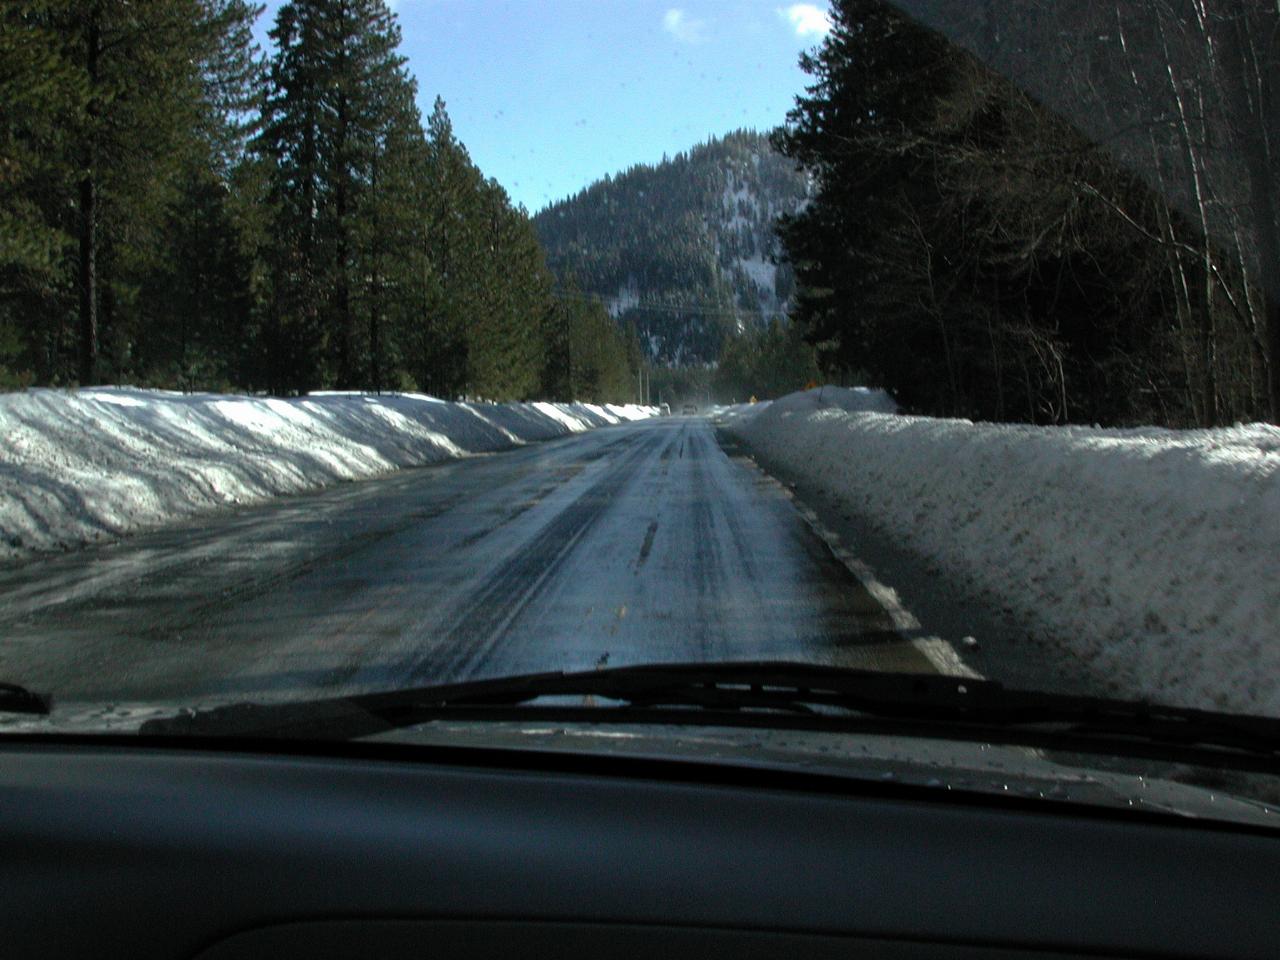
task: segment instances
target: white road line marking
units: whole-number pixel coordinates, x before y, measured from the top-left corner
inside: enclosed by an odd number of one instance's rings
[[[935,666],[939,673],[952,676],[959,676],[974,679],[984,679],[982,675],[965,664],[952,644],[939,636],[913,638],[911,644]]]
[[[896,591],[878,580],[871,568],[844,546],[838,534],[827,528],[811,508],[796,498],[791,488],[771,476],[752,459],[752,465],[777,485],[792,502],[797,511],[819,538],[823,540],[834,555],[884,609],[896,630],[904,635],[921,630],[922,626],[916,617],[903,606]],[[984,679],[983,675],[967,665],[953,645],[948,641],[938,636],[915,637],[909,641],[940,674],[978,679]]]

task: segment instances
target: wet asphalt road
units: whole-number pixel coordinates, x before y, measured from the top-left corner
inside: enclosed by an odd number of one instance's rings
[[[801,518],[783,488],[747,460],[723,449],[706,419],[680,417],[623,425],[499,454],[426,467],[200,520],[114,544],[0,570],[0,678],[54,693],[61,701],[297,697],[524,672],[660,661],[781,658],[896,670],[933,670],[920,651],[895,633],[890,617]]]

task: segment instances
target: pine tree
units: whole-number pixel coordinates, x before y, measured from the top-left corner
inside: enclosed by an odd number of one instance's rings
[[[153,243],[205,117],[203,66],[213,57],[227,23],[221,5],[191,0],[139,4],[118,0],[85,2],[73,26],[74,43],[70,55],[88,87],[88,101],[76,125],[81,171],[77,192],[78,278],[80,331],[80,381],[92,384],[97,378],[101,320],[114,344],[117,364],[131,334],[120,309],[133,294],[130,270],[144,267]],[[247,7],[232,15],[247,18]]]
[[[475,264],[477,271],[475,291],[481,311],[468,332],[471,382],[475,392],[492,399],[526,399],[537,390],[544,346],[540,338],[538,319],[550,293],[551,283],[535,233],[524,210],[512,208],[506,192],[492,180],[481,189],[480,202],[482,244]]]
[[[418,353],[419,380],[425,389],[447,398],[473,392],[472,366],[469,353],[477,327],[484,319],[477,302],[482,249],[480,199],[484,179],[453,132],[445,102],[438,96],[427,124],[428,143],[423,188],[423,239],[428,270],[428,285]]]
[[[42,358],[41,378],[56,381],[73,372],[83,384],[97,381],[105,348],[108,373],[128,377],[137,341],[145,335],[135,303],[148,272],[164,256],[163,235],[169,208],[194,167],[208,165],[212,139],[218,137],[226,150],[233,149],[236,123],[229,121],[238,84],[228,65],[249,38],[249,26],[257,11],[240,0],[159,0],[144,4],[119,0],[41,0],[5,8],[0,35],[0,80],[6,87],[4,102],[13,110],[0,121],[0,142],[24,145],[11,176],[0,181],[18,189],[0,207],[16,220],[5,233],[13,245],[3,256],[12,263],[20,245],[29,314],[52,322],[28,329],[29,343]],[[64,345],[78,343],[78,362],[67,366]],[[74,342],[63,318],[70,314],[78,319]]]
[[[16,272],[50,274],[58,267],[59,251],[67,243],[60,224],[50,221],[49,198],[63,195],[73,175],[65,133],[68,122],[82,106],[85,98],[84,86],[62,53],[63,41],[57,26],[65,18],[65,0],[46,0],[42,2],[8,6],[0,14],[0,282],[6,292],[13,290]]]
[[[814,78],[774,138],[779,150],[802,165],[815,182],[818,196],[802,213],[782,218],[779,231],[797,276],[798,296],[793,316],[806,327],[810,340],[818,345],[828,366],[856,369],[872,346],[875,331],[857,308],[880,281],[877,251],[903,227],[902,209],[924,200],[918,195],[929,190],[928,162],[910,149],[912,131],[929,117],[938,97],[947,88],[955,60],[945,43],[879,0],[836,0],[831,9],[833,29],[818,51],[801,56],[801,68]]]
[[[161,232],[165,255],[156,259],[140,284],[137,308],[141,332],[133,352],[133,363],[145,381],[183,390],[227,388],[250,377],[242,355],[250,329],[252,305],[252,259],[236,216],[235,203],[229,185],[206,170],[195,169],[181,185]]]
[[[319,50],[321,29],[317,9],[313,3],[289,3],[280,8],[270,36],[277,49],[270,62],[268,87],[263,108],[263,130],[254,145],[266,170],[267,191],[264,199],[270,210],[270,241],[266,249],[268,285],[264,344],[270,389],[276,392],[303,390],[320,382],[320,357],[323,347],[319,307],[323,294],[318,265],[323,259],[318,248],[317,226],[321,201],[320,121],[324,80]]]
[[[421,233],[422,221],[418,204],[426,174],[426,146],[411,84],[395,84],[389,92],[391,111],[370,167],[368,189],[358,221],[356,243],[359,250],[357,276],[362,278],[358,298],[366,320],[368,367],[366,383],[375,390],[406,381],[407,350],[420,319],[426,286],[426,264]]]
[[[157,234],[156,251],[148,258],[150,265],[138,280],[136,343],[131,352],[135,373],[150,382],[189,389],[226,386],[245,377],[243,349],[251,329],[253,256],[241,217],[243,202],[236,192],[263,80],[263,63],[249,27],[262,10],[241,0],[203,0],[208,13],[200,74],[200,97],[197,127],[186,136],[182,168],[175,176],[173,192]]]
[[[6,7],[0,14],[0,387],[34,378],[49,379],[62,337],[59,325],[46,322],[53,313],[46,303],[65,299],[71,288],[63,266],[75,245],[70,226],[61,213],[74,186],[76,171],[69,134],[70,122],[85,105],[87,90],[65,55],[60,24],[66,21],[68,0],[45,0]]]
[[[405,178],[391,168],[407,160],[417,121],[412,84],[397,48],[401,37],[395,18],[382,0],[296,0],[281,7],[272,36],[278,48],[272,62],[264,129],[257,146],[272,166],[272,201],[278,220],[279,249],[274,253],[271,327],[282,385],[296,390],[331,382],[347,388],[361,384],[372,374],[381,379],[380,360],[370,360],[366,330],[381,353],[385,244],[361,228],[389,210],[388,189],[409,190]],[[364,288],[371,276],[361,268],[372,257],[377,263],[377,297]],[[381,244],[375,255],[369,244]]]

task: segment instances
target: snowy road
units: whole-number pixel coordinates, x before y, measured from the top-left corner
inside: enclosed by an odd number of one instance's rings
[[[885,669],[932,670],[922,653],[893,633],[887,615],[799,516],[782,488],[747,461],[722,450],[708,420],[669,418],[613,427],[492,456],[472,458],[299,496],[137,537],[118,544],[0,570],[0,676],[71,701],[300,696],[457,680],[477,676],[667,660],[783,657]]]

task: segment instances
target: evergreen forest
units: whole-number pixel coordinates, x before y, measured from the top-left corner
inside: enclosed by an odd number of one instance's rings
[[[229,389],[295,394],[317,389],[421,390],[449,398],[634,400],[641,353],[601,304],[560,294],[528,214],[472,162],[439,97],[425,123],[416,105],[417,87],[399,50],[400,30],[384,0],[294,0],[280,7],[271,30],[273,51],[266,57],[253,41],[252,27],[263,8],[243,0],[23,0],[0,11],[0,387],[120,383],[188,390]]]
[[[275,13],[268,54],[252,38],[262,7],[246,0],[26,0],[0,6],[0,388],[110,383],[292,395],[314,390],[417,390],[448,398],[630,400],[648,382],[666,399],[773,397],[817,379],[886,387],[908,411],[987,420],[1197,426],[1280,418],[1280,13],[1263,0],[899,0],[832,0],[830,34],[799,61],[809,83],[771,136],[744,129],[604,179],[532,217],[471,160],[439,96],[425,118],[386,0],[290,0]]]
[[[783,245],[797,277],[791,315],[828,378],[848,378],[885,387],[908,409],[930,414],[1043,423],[1160,424],[1181,427],[1280,419],[1280,44],[1280,12],[1264,0],[1118,0],[1054,3],[1047,0],[903,0],[833,0],[831,34],[800,62],[811,81],[773,140],[814,180],[814,201],[780,223]]]

